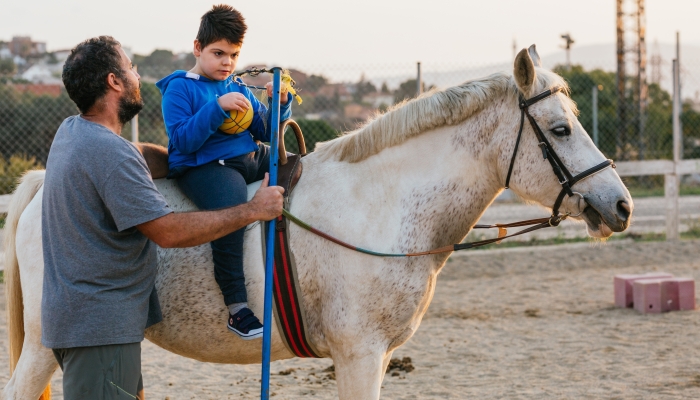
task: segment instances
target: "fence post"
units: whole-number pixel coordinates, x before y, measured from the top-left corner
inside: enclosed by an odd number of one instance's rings
[[[592,110],[593,140],[596,147],[599,147],[599,142],[598,119],[598,97],[599,85],[594,85],[592,89]]]
[[[417,62],[417,80],[416,78],[417,83],[416,96],[417,97],[422,94],[422,77],[421,66],[421,62]]]
[[[673,124],[673,151],[674,173],[665,175],[666,224],[666,236],[667,240],[677,240],[680,238],[679,231],[680,224],[679,217],[679,194],[680,178],[678,174],[678,168],[681,157],[680,150],[681,135],[680,128],[680,116],[681,106],[679,89],[680,85],[680,80],[678,60],[673,59],[673,114],[672,118]]]
[[[135,143],[139,142],[139,135],[138,118],[138,114],[133,117],[134,118],[130,121],[131,133],[131,139],[132,143]],[[137,72],[137,65],[134,65],[133,68],[134,71]]]

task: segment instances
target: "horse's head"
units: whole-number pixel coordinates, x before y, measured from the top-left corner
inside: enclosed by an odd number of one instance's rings
[[[524,49],[517,55],[514,65],[514,80],[519,92],[520,101],[513,105],[522,119],[522,135],[517,153],[500,156],[502,162],[506,161],[505,169],[510,166],[511,158],[515,158],[509,187],[526,200],[536,202],[549,208],[556,208],[557,199],[561,193],[562,201],[558,211],[586,221],[589,235],[598,238],[609,237],[614,232],[624,231],[629,225],[634,204],[628,191],[613,168],[606,163],[606,158],[596,147],[578,120],[576,106],[567,94],[568,89],[562,78],[550,71],[541,68],[539,57],[533,44],[529,50]],[[515,133],[511,141],[516,142]]]

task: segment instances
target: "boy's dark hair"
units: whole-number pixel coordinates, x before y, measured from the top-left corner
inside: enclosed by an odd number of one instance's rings
[[[86,113],[95,103],[101,97],[107,93],[107,84],[106,79],[109,73],[113,73],[119,78],[125,81],[126,75],[121,66],[121,56],[118,49],[120,43],[110,36],[101,36],[84,41],[76,46],[71,52],[63,66],[62,79],[69,97],[74,101],[81,113]]]
[[[196,38],[199,42],[202,49],[212,43],[224,39],[230,43],[239,45],[242,44],[247,28],[244,18],[240,12],[228,5],[222,4],[215,6],[201,17],[201,21],[198,33]]]

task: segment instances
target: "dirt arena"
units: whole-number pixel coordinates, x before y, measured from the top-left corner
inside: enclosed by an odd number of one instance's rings
[[[385,376],[382,393],[383,399],[545,399],[677,399],[700,398],[700,335],[698,311],[675,312],[658,315],[642,315],[630,309],[613,308],[612,276],[616,274],[662,271],[700,279],[700,241],[683,241],[678,243],[618,241],[603,245],[586,243],[543,248],[523,248],[469,252],[452,256],[441,273],[434,299],[417,333],[409,342],[394,353],[394,358],[410,357],[414,370],[407,372],[396,369]],[[143,367],[147,398],[152,399],[259,399],[259,365],[247,366],[207,364],[183,358],[167,352],[148,342],[143,343]],[[303,397],[329,399],[338,398],[330,360],[295,360],[273,363],[272,389],[274,399],[297,399]],[[0,317],[0,366],[7,366],[7,346],[3,295]],[[62,399],[60,370],[53,378],[54,399]],[[0,386],[8,380],[8,367],[1,367]]]

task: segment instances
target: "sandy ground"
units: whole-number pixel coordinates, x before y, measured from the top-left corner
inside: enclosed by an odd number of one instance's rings
[[[387,374],[383,383],[382,399],[440,399],[451,398],[500,399],[667,399],[700,398],[700,331],[697,311],[673,312],[660,315],[642,315],[630,309],[613,308],[612,278],[614,274],[665,271],[681,276],[700,278],[700,241],[634,243],[622,241],[604,245],[587,243],[543,248],[522,248],[470,252],[453,255],[441,273],[434,299],[417,334],[393,355],[398,358],[411,357],[415,371]],[[245,366],[207,364],[183,358],[167,352],[148,342],[143,343],[143,369],[148,399],[252,399],[259,396],[259,365]],[[326,399],[337,398],[335,381],[324,370],[332,364],[331,360],[295,360],[273,363],[272,390],[275,399],[297,399],[303,397]],[[0,317],[0,386],[8,380],[6,332],[3,295]],[[59,370],[53,378],[54,398],[61,399],[61,374]]]

